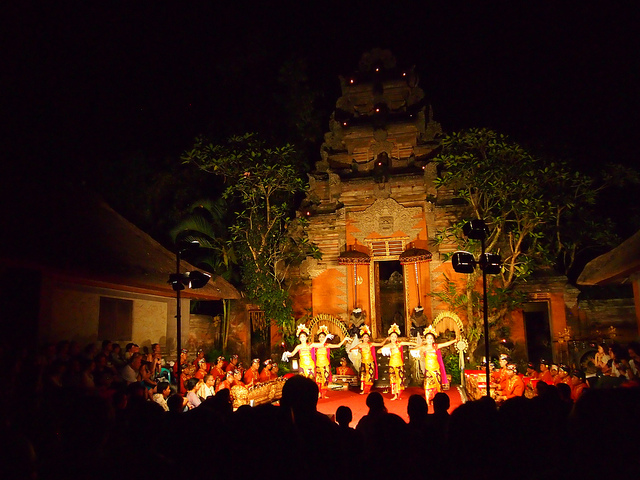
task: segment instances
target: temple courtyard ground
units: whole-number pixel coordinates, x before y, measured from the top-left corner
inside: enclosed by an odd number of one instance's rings
[[[352,410],[353,416],[353,420],[349,426],[355,427],[362,416],[366,415],[368,411],[366,404],[366,395],[360,395],[357,390],[351,389],[340,391],[328,391],[328,398],[319,399],[317,407],[318,411],[331,416],[335,415],[337,408],[342,405],[348,406]],[[410,420],[407,414],[407,405],[409,397],[414,394],[424,396],[424,390],[419,387],[407,387],[399,400],[391,401],[392,396],[390,392],[384,393],[384,389],[375,389],[372,391],[377,391],[381,393],[385,401],[385,406],[389,412],[398,415],[407,422]],[[445,392],[449,396],[451,405],[449,409],[449,414],[463,402],[457,386],[451,386],[451,388]],[[429,413],[433,413],[433,407],[429,406]]]

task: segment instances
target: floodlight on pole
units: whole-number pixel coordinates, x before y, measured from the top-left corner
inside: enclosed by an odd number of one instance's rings
[[[200,248],[200,243],[196,240],[186,242],[178,242],[176,250],[176,273],[170,274],[169,278],[169,282],[176,293],[177,308],[176,317],[176,322],[177,330],[176,334],[177,352],[177,374],[181,375],[181,361],[180,357],[181,353],[181,291],[186,288],[195,289],[204,287],[212,276],[204,272],[196,271],[180,273],[181,254]]]
[[[485,241],[489,231],[484,220],[479,219],[475,219],[470,221],[463,226],[463,232],[468,238],[481,241],[481,255],[477,261],[470,252],[462,251],[455,252],[452,257],[452,264],[455,271],[459,273],[472,274],[477,266],[481,269],[483,276],[483,315],[484,327],[486,370],[486,382],[487,396],[490,396],[490,370],[489,365],[490,359],[489,334],[487,290],[486,274],[498,274],[501,270],[501,260],[499,254],[485,253]]]

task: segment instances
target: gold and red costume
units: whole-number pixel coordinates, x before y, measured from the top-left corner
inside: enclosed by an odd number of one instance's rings
[[[272,380],[276,379],[277,377],[270,369],[264,368],[260,374],[259,377],[259,382],[263,383]]]
[[[328,388],[328,384],[332,377],[330,363],[330,349],[323,345],[316,348],[314,352],[315,358],[315,380],[320,390],[325,390]]]
[[[187,391],[185,384],[189,379],[193,377],[193,365],[182,365],[182,371],[180,375],[180,384],[179,391],[181,395],[186,395]]]
[[[184,372],[180,374],[180,380],[179,393],[185,396],[187,392],[185,384],[187,380],[191,378],[191,376]]]
[[[231,376],[220,383],[217,390],[218,392],[226,388],[226,389],[231,390],[231,388],[234,384],[234,380]]]
[[[523,379],[525,386],[525,397],[529,398],[533,398],[536,394],[536,387],[538,380],[539,382],[540,372],[534,371],[529,375],[525,376]]]
[[[405,375],[403,359],[403,353],[402,346],[397,344],[392,344],[389,345],[390,352],[389,369],[389,378],[392,394],[399,397],[404,388],[404,381]]]
[[[301,346],[299,350],[299,366],[300,374],[308,378],[315,379],[315,363],[312,356],[312,350],[310,346],[303,347]]]
[[[252,385],[256,384],[260,381],[259,379],[259,375],[258,371],[253,369],[254,368],[251,368],[245,372],[243,379],[245,385]]]
[[[448,382],[440,350],[435,344],[434,349],[431,351],[425,349],[424,352],[425,367],[424,380],[424,385],[425,395],[430,401],[438,393],[442,391],[442,384]]]
[[[502,395],[508,399],[523,395],[525,387],[522,379],[519,375],[515,374],[509,379],[507,379],[506,388],[502,391]]]
[[[368,393],[373,385],[375,380],[378,378],[378,372],[375,348],[369,344],[360,344],[359,348],[361,355],[360,377],[361,389],[364,393]]]
[[[355,373],[351,367],[347,366],[338,366],[336,369],[336,374],[339,375],[355,375]]]
[[[554,379],[549,370],[548,370],[543,373],[541,372],[539,379],[541,381],[548,384],[549,385],[554,385]]]
[[[497,371],[492,374],[492,378],[496,385],[498,390],[503,390],[507,387],[507,383],[509,378],[507,372],[507,368],[503,367]]]
[[[572,387],[571,397],[575,403],[582,395],[584,390],[589,388],[588,384],[587,384],[583,382],[579,384]]]
[[[211,371],[210,373],[213,375],[216,380],[220,378],[223,378],[226,374],[226,373],[222,367],[215,366]]]
[[[198,380],[203,380],[206,375],[208,374],[209,370],[209,364],[205,362],[201,362],[197,365],[196,366],[197,370],[194,376],[194,377],[200,379]]]

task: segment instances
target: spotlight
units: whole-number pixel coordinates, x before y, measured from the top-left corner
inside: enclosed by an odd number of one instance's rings
[[[170,274],[169,281],[174,291],[184,290],[186,288],[195,289],[202,288],[207,284],[211,277],[208,273],[197,271],[191,272]]]
[[[193,252],[201,247],[199,240],[183,241],[178,242],[176,246],[176,272],[169,275],[169,282],[176,293],[176,333],[177,355],[177,370],[179,376],[181,369],[181,361],[180,357],[181,347],[181,291],[187,288],[199,289],[203,287],[207,284],[211,277],[210,275],[204,272],[197,271],[180,273],[181,255],[186,252]]]
[[[501,260],[500,255],[491,253],[485,253],[480,256],[478,264],[483,271],[487,274],[497,274],[501,272]]]
[[[195,289],[203,288],[207,284],[211,277],[212,276],[204,272],[198,271],[192,271],[185,274],[188,280],[188,284],[186,285],[188,288]]]
[[[486,275],[500,273],[501,269],[501,260],[499,254],[485,253],[485,241],[490,232],[483,219],[475,219],[470,221],[463,226],[463,232],[468,238],[481,241],[481,254],[477,262],[470,252],[462,251],[455,252],[452,257],[452,266],[456,272],[470,274],[474,272],[476,266],[478,266],[482,272],[483,282],[483,309],[485,352],[485,359],[490,357],[488,312],[487,283]],[[490,397],[490,370],[489,363],[486,363],[486,395]]]
[[[464,273],[469,274],[473,273],[475,268],[476,262],[473,256],[470,252],[462,251],[458,251],[453,254],[452,258],[452,262],[454,270],[459,273]]]
[[[463,232],[468,238],[477,240],[481,240],[486,238],[489,232],[488,228],[483,220],[478,219],[474,219],[466,223],[463,227]]]

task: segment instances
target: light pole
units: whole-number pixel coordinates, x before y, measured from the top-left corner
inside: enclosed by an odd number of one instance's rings
[[[485,346],[486,372],[486,386],[487,396],[490,396],[490,370],[489,365],[490,359],[488,309],[487,292],[487,283],[486,278],[487,274],[495,274],[500,273],[501,267],[501,260],[498,254],[485,253],[485,240],[489,232],[484,220],[472,220],[463,226],[463,232],[469,239],[481,240],[481,256],[477,262],[474,257],[470,252],[462,251],[455,252],[452,257],[452,262],[454,270],[459,273],[465,273],[469,274],[474,272],[476,265],[482,270],[483,282],[483,314]]]
[[[196,271],[180,273],[181,254],[185,252],[201,247],[198,241],[192,241],[190,242],[181,242],[177,245],[176,254],[176,273],[169,275],[169,282],[176,293],[177,306],[176,319],[177,331],[176,335],[177,347],[177,374],[180,375],[181,371],[181,312],[181,291],[186,288],[196,289],[204,287],[212,276],[204,272]]]

